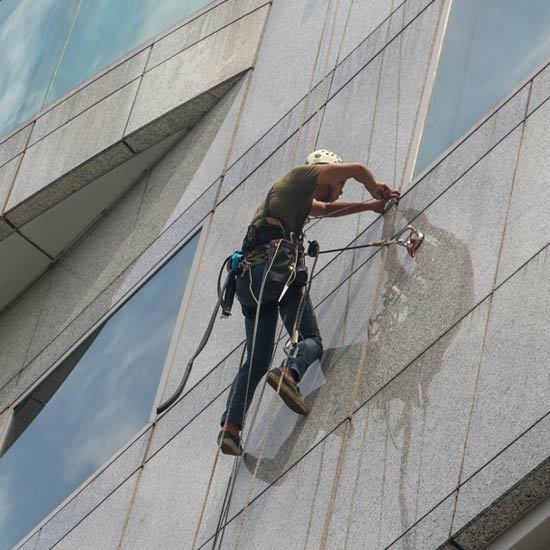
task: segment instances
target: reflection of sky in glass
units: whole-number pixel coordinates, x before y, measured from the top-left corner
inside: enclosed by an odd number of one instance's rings
[[[48,102],[52,102],[141,44],[211,2],[213,0],[116,0],[82,0],[82,4],[72,33],[48,98]]]
[[[167,264],[107,321],[72,372],[37,417],[0,459],[0,548],[10,548],[103,464],[148,421],[198,240],[197,235]]]
[[[550,56],[550,2],[546,0],[454,0],[447,31],[415,173],[420,172],[473,125]]]
[[[45,105],[49,104],[144,42],[152,38],[191,14],[209,4],[211,0],[0,0],[0,106],[0,136],[10,131],[37,112]]]
[[[6,133],[41,109],[75,12],[79,0],[1,0],[0,5],[0,89],[0,136]]]

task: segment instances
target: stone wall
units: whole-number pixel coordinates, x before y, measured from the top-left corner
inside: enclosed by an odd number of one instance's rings
[[[52,548],[178,548],[211,547],[217,532],[223,548],[261,548],[478,549],[550,493],[549,343],[548,212],[550,69],[543,70],[512,93],[412,183],[408,169],[414,154],[444,2],[440,0],[354,0],[303,2],[273,0],[254,69],[248,73],[55,264],[0,317],[0,403],[4,420],[10,417],[11,405],[171,252],[202,227],[202,239],[183,317],[163,380],[162,397],[167,397],[179,382],[188,359],[203,334],[214,300],[219,264],[240,242],[245,226],[269,185],[316,147],[332,148],[347,159],[367,162],[377,178],[403,190],[401,204],[383,217],[370,213],[311,223],[307,232],[327,249],[390,237],[410,222],[427,235],[416,260],[400,249],[380,251],[370,248],[322,256],[311,291],[326,349],[322,361],[311,367],[300,385],[312,412],[302,419],[279,404],[274,411],[272,390],[254,399],[259,413],[247,440],[248,455],[239,465],[227,517],[221,519],[222,505],[234,463],[229,457],[216,458],[215,440],[227,390],[240,360],[244,333],[238,307],[229,321],[219,321],[208,346],[197,360],[185,394],[174,407],[148,425],[116,457],[64,503],[20,546],[26,550]],[[348,182],[343,199],[366,199],[360,185]]]

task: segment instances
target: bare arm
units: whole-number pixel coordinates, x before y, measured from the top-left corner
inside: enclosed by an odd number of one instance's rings
[[[363,184],[372,196],[377,199],[389,200],[393,198],[399,198],[399,192],[392,189],[384,183],[378,183],[371,172],[368,167],[361,163],[336,163],[330,164],[322,165],[317,176],[317,185],[322,187],[327,186],[332,183],[339,182],[352,178]]]
[[[379,213],[384,213],[385,209],[385,200],[375,200],[367,202],[355,202],[339,201],[331,203],[322,202],[314,199],[310,211],[311,215],[319,217],[339,217],[366,211],[373,211]]]

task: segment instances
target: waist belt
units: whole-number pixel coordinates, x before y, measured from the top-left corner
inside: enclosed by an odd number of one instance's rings
[[[243,243],[243,251],[249,252],[258,247],[266,244],[274,240],[286,238],[284,231],[281,226],[273,225],[264,225],[257,227],[254,225],[250,225]]]

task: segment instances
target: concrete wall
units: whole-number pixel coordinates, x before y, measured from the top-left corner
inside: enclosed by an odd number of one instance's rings
[[[427,234],[416,261],[400,250],[347,252],[323,256],[311,291],[326,348],[322,362],[311,367],[301,385],[312,412],[302,419],[278,404],[272,417],[273,394],[267,389],[247,443],[248,456],[239,465],[221,547],[262,548],[477,549],[550,493],[550,383],[548,375],[548,206],[550,69],[543,70],[509,96],[418,179],[409,183],[406,170],[414,153],[444,1],[440,0],[342,0],[338,2],[273,0],[255,68],[97,223],[87,234],[0,317],[0,406],[5,420],[12,404],[172,250],[201,227],[204,234],[187,308],[166,376],[163,397],[171,394],[206,326],[220,262],[239,244],[250,217],[269,185],[316,146],[332,148],[348,159],[367,162],[378,178],[403,190],[401,205],[382,218],[371,213],[310,224],[308,238],[318,238],[324,249],[391,236],[410,221]],[[239,362],[244,337],[238,306],[233,317],[217,324],[211,343],[196,362],[185,396],[141,433],[22,543],[25,550],[52,548],[188,548],[212,545],[234,460],[222,456],[216,463],[215,439],[227,389]],[[344,199],[363,198],[360,186],[348,183]],[[264,433],[270,437],[262,454]]]

